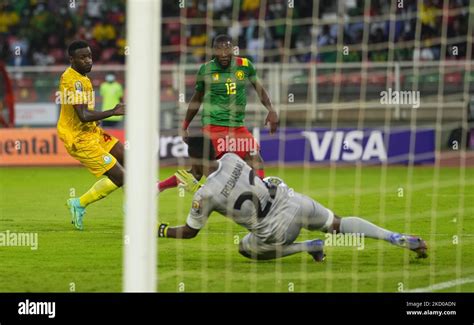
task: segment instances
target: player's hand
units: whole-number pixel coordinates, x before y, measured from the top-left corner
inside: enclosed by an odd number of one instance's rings
[[[113,110],[114,111],[114,115],[125,115],[125,104],[121,103],[120,103],[116,105]]]
[[[176,177],[178,181],[178,187],[182,188],[186,191],[192,194],[193,194],[199,190],[202,185],[195,178],[192,174],[185,170],[178,170],[175,174]]]
[[[181,130],[181,134],[180,134],[183,140],[187,145],[188,143],[188,139],[189,135],[188,130],[182,129]]]
[[[270,111],[267,116],[265,121],[265,125],[270,124],[270,134],[272,134],[276,132],[278,123],[278,116],[276,112],[274,111]]]

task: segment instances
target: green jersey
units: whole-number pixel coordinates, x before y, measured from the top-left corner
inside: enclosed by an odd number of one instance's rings
[[[214,125],[236,127],[244,125],[245,109],[247,101],[246,90],[246,80],[254,82],[257,78],[255,69],[252,63],[246,58],[234,57],[227,68],[222,68],[215,59],[201,65],[197,75],[195,90],[204,93],[203,103],[202,120],[203,126],[211,124]]]

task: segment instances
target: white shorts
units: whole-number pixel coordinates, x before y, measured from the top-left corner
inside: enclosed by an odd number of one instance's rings
[[[298,204],[299,208],[295,217],[288,227],[286,233],[284,245],[288,245],[293,243],[299,235],[302,228],[309,230],[320,230],[324,232],[332,225],[334,218],[334,213],[322,205],[307,196],[297,193],[296,192],[293,199],[298,200]],[[251,255],[275,251],[281,245],[266,241],[265,242],[251,232],[242,239],[240,247],[241,249]]]

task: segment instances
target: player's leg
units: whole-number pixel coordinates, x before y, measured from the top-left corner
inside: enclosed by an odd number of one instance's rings
[[[124,150],[125,152],[124,146],[117,138],[105,132],[103,129],[99,128],[98,135],[99,142],[99,146],[103,148],[107,152],[111,154],[119,162],[121,166],[125,166],[124,163]]]
[[[251,152],[247,153],[244,157],[244,159],[248,165],[252,167],[257,175],[258,176],[262,179],[265,177],[264,166],[264,162],[262,157],[261,156],[259,151],[255,153],[255,154]]]
[[[97,165],[97,159],[101,164],[100,159],[104,160],[111,160],[107,164],[99,168],[95,167],[93,173],[97,176],[106,175],[107,177],[102,178],[93,185],[85,194],[80,197],[81,206],[85,207],[92,203],[104,198],[116,189],[123,186],[124,180],[124,170],[123,166],[124,158],[124,145],[118,141],[118,139],[105,133],[101,133],[99,144],[100,148],[94,148],[95,152],[89,155],[96,157],[95,162],[91,162],[90,164]],[[89,151],[93,151],[90,148]]]
[[[262,157],[261,157],[259,144],[253,136],[246,127],[236,127],[238,128],[233,128],[229,131],[232,137],[236,139],[237,145],[237,149],[235,153],[241,157],[248,165],[252,167],[257,175],[262,179],[265,177],[264,168],[264,162]]]
[[[121,142],[117,141],[113,147],[111,148],[109,152],[115,157],[120,164],[120,165],[124,167],[125,166],[124,161],[124,146]]]
[[[341,218],[334,214],[334,220],[331,228],[333,232],[347,234],[362,234],[367,237],[371,238],[384,240],[396,246],[407,248],[415,252],[419,258],[427,258],[427,245],[425,241],[419,237],[391,231],[380,227],[362,218],[354,216],[345,217]]]
[[[299,235],[302,225],[299,218],[295,217],[288,227],[283,241],[277,244],[265,243],[256,236],[252,234],[246,235],[241,241],[239,245],[239,253],[244,256],[252,259],[263,260],[275,259],[278,258],[292,255],[303,252],[307,252],[313,256],[317,261],[321,261],[324,259],[323,248],[323,240],[310,240],[302,242],[293,242]]]
[[[324,259],[323,248],[323,240],[311,240],[303,242],[299,242],[293,243],[294,239],[291,240],[291,243],[279,245],[275,245],[262,242],[259,238],[252,234],[247,234],[242,240],[239,245],[239,253],[248,258],[259,260],[269,260],[292,255],[303,252],[309,252],[317,261],[321,261]],[[298,234],[300,229],[298,228]]]
[[[88,191],[78,198],[72,198],[66,201],[72,215],[72,221],[76,228],[82,230],[83,226],[82,220],[85,213],[85,209],[88,205],[101,199],[123,185],[124,173],[123,167],[118,162],[116,158],[108,152],[92,137],[90,141],[79,144],[76,144],[73,149],[69,152],[72,156],[81,162],[84,166],[88,168],[91,173],[98,177],[104,175],[108,176],[98,180]]]
[[[117,162],[113,167],[104,174],[104,175],[108,176],[100,179],[85,193],[79,198],[80,203],[82,207],[86,207],[91,204],[107,196],[118,188],[123,186],[124,176],[124,168]]]
[[[251,234],[244,237],[239,246],[239,253],[249,258],[263,260],[287,256],[302,252],[308,252],[313,258],[317,262],[323,261],[325,256],[323,250],[324,243],[323,240],[318,239],[301,242],[294,242],[299,235],[300,231],[303,227],[308,228],[307,216],[314,214],[314,210],[313,201],[305,196],[295,193],[292,199],[295,205],[299,207],[297,214],[293,218],[286,229],[283,239],[279,239],[277,235],[273,237],[277,242],[273,244],[263,242],[257,237]]]
[[[301,197],[301,206],[308,207],[308,201],[312,206],[311,210],[306,208],[301,220],[302,227],[311,230],[318,230],[329,233],[360,234],[369,238],[384,240],[394,245],[407,248],[417,253],[419,257],[426,257],[426,243],[420,237],[406,235],[391,231],[380,227],[364,219],[353,216],[340,218],[331,211],[312,199],[303,195],[295,194]]]
[[[108,177],[100,178],[91,188],[78,198],[69,199],[67,203],[72,215],[72,222],[77,229],[83,230],[83,219],[85,212],[85,208],[89,205],[107,196],[118,188],[123,186],[124,174],[124,169],[117,161],[116,164],[104,174]]]

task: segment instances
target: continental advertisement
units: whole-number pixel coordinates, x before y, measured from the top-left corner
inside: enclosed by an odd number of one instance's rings
[[[15,129],[0,129],[0,166],[56,166],[79,165],[78,161],[69,156],[63,144],[58,137],[56,128],[19,128]],[[107,132],[123,141],[123,130],[108,130]]]

